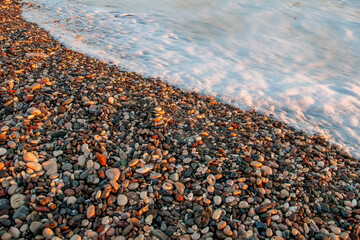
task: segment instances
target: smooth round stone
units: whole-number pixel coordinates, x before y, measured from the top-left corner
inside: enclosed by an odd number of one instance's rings
[[[32,107],[28,109],[27,112],[31,115],[35,115],[36,116],[41,114],[41,111],[39,109]]]
[[[272,169],[268,166],[263,165],[262,167],[261,165],[261,169],[267,174],[265,175],[272,175],[273,173]]]
[[[54,232],[49,228],[45,228],[43,231],[43,236],[47,239],[52,239],[53,235],[54,237]]]
[[[212,219],[215,220],[217,220],[221,217],[222,211],[221,209],[217,209],[213,212],[212,217]]]
[[[333,226],[332,228],[331,226],[331,230],[334,234],[339,235],[341,233],[341,229],[337,227]]]
[[[84,155],[80,155],[77,160],[79,165],[82,166],[84,166],[86,162],[86,159]]]
[[[271,228],[267,228],[266,232],[266,236],[269,237],[271,237],[273,234],[273,232]]]
[[[62,166],[62,170],[67,171],[71,170],[73,168],[72,164],[68,163],[67,163]]]
[[[42,223],[38,221],[35,221],[31,223],[30,227],[30,231],[35,234],[39,234],[41,231]]]
[[[67,203],[69,205],[74,205],[76,203],[77,199],[75,196],[70,196],[69,198],[68,196]]]
[[[278,128],[274,128],[273,131],[274,134],[278,135],[282,133],[282,130]]]
[[[87,219],[89,219],[95,216],[96,210],[94,205],[90,205],[87,209],[86,213]]]
[[[212,186],[215,185],[216,181],[216,179],[214,175],[210,174],[209,176],[208,174],[207,180],[208,184]]]
[[[113,168],[106,170],[105,174],[110,180],[114,180],[117,181],[119,179],[120,175],[120,170],[117,168]]]
[[[230,196],[226,198],[225,201],[227,203],[232,203],[235,199],[235,197],[234,196]]]
[[[8,144],[9,148],[15,148],[16,147],[16,143],[13,141],[8,141],[7,146]],[[0,155],[1,157],[1,153]]]
[[[114,102],[114,98],[110,96],[108,99],[108,103],[112,105]]]
[[[163,185],[163,190],[171,190],[173,187],[174,186],[170,183],[165,182]]]
[[[129,184],[128,189],[130,190],[134,190],[138,188],[139,187],[139,183],[138,182],[134,182],[134,183]]]
[[[341,240],[349,239],[349,234],[347,232],[342,232],[342,234],[341,232],[339,236]]]
[[[326,164],[322,161],[318,161],[317,164],[319,167],[323,168],[325,165]]]
[[[1,236],[1,240],[10,240],[12,237],[13,236],[9,233],[5,233]]]
[[[220,221],[217,225],[217,229],[219,230],[223,230],[226,226],[228,224],[224,221]]]
[[[28,152],[23,155],[23,160],[26,162],[38,162],[38,160],[36,156],[32,153],[30,152]]]
[[[126,196],[123,194],[119,194],[117,198],[117,201],[118,205],[123,206],[124,206],[128,203],[128,199],[127,196]]]
[[[287,190],[283,189],[280,191],[281,195],[285,196],[283,197],[288,197],[289,196],[289,192]]]
[[[25,195],[18,193],[20,194],[15,194],[11,196],[10,200],[10,204],[13,209],[15,209],[19,208],[23,203],[24,205]]]
[[[12,236],[14,238],[19,238],[20,236],[20,230],[19,229],[14,227],[10,227],[9,232]]]
[[[18,189],[18,185],[16,184],[14,184],[10,186],[8,190],[8,193],[10,196],[15,194],[17,189]]]
[[[191,239],[193,240],[197,240],[200,239],[201,235],[197,232],[195,232],[191,235]]]
[[[2,156],[6,154],[7,152],[8,151],[4,148],[0,148],[0,156]]]
[[[82,239],[81,236],[80,236],[77,234],[73,235],[70,239],[71,240],[81,240]]]
[[[187,158],[183,159],[183,161],[186,165],[187,164],[191,163],[192,159],[190,158]]]
[[[253,167],[260,168],[262,165],[262,163],[257,161],[253,161],[249,164]]]
[[[245,201],[241,201],[239,204],[239,208],[244,209],[249,207],[249,203]]]
[[[220,205],[222,201],[222,198],[219,196],[215,196],[213,199],[215,205]]]

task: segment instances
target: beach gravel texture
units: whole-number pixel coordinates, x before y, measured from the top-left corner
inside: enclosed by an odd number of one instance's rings
[[[359,162],[341,150],[340,146],[331,145],[323,138],[296,131],[283,123],[252,111],[244,111],[218,102],[214,99],[176,89],[158,80],[127,72],[70,50],[51,38],[47,32],[21,18],[21,4],[16,1],[1,1],[0,52],[0,234],[1,240],[12,239],[183,239],[359,239],[360,204],[359,193],[360,173]]]

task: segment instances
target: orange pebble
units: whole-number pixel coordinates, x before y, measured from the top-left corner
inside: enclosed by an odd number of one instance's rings
[[[97,157],[97,159],[100,164],[100,165],[105,166],[107,162],[106,157],[102,154],[98,154]]]

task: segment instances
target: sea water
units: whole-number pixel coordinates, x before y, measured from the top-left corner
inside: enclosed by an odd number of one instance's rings
[[[247,109],[254,109],[271,115],[297,128],[324,135],[334,142],[342,145],[356,157],[360,157],[360,0],[271,0],[94,0],[25,0],[33,5],[25,8],[23,15],[27,20],[35,22],[47,30],[57,39],[68,47],[113,64],[117,64],[125,70],[139,72],[147,76],[158,77],[171,84],[190,91],[197,91],[203,94],[216,97],[235,106]]]

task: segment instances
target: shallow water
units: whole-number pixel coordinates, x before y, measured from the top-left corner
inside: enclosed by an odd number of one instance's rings
[[[335,142],[344,145],[356,158],[360,156],[360,1],[327,1],[323,0],[291,1],[275,0],[271,1],[253,0],[236,1],[232,0],[173,0],[169,1],[123,0],[80,0],[76,1],[60,0],[32,0],[39,8],[29,8],[22,14],[26,19],[36,22],[68,47],[133,71],[140,72],[148,76],[159,77],[186,90],[194,90],[209,95],[215,96],[226,102],[242,108],[253,108],[273,115],[297,128],[319,133],[327,136]]]

